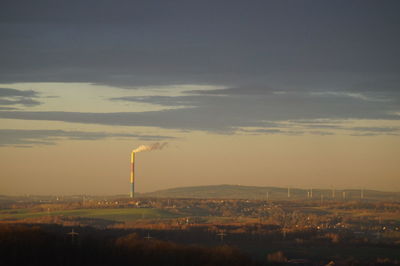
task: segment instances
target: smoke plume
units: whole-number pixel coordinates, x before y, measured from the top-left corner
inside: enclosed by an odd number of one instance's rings
[[[143,152],[147,151],[160,150],[164,148],[169,144],[166,142],[161,143],[157,142],[150,145],[141,145],[132,151],[134,153]]]

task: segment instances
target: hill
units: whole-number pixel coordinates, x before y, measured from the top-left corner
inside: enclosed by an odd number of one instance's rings
[[[274,187],[245,186],[237,185],[211,185],[209,186],[204,186],[182,187],[160,190],[141,194],[140,197],[157,197],[180,198],[210,198],[233,199],[255,199],[266,200],[267,198],[271,200],[297,200],[311,198],[311,190],[309,189],[290,188],[290,197],[288,197],[288,188]],[[312,199],[317,200],[321,200],[321,195],[324,200],[332,199],[334,194],[336,200],[343,200],[343,196],[347,200],[356,200],[361,198],[363,192],[363,199],[378,200],[397,200],[400,198],[398,192],[387,192],[372,190],[364,190],[364,191],[352,189],[335,190],[329,189],[312,189]]]

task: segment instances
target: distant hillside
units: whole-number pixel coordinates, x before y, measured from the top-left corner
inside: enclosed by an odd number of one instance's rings
[[[288,188],[270,187],[247,186],[233,185],[215,185],[211,186],[205,186],[183,187],[167,189],[148,193],[144,193],[139,196],[144,197],[158,197],[181,198],[213,198],[236,199],[267,199],[268,196],[270,200],[290,200],[307,199],[309,194],[311,198],[311,190],[294,188],[290,188],[290,199],[288,196]],[[393,192],[386,192],[371,190],[363,190],[364,199],[383,200],[399,200],[399,193]],[[347,200],[355,200],[361,198],[361,190],[346,189],[344,190],[335,190],[335,199],[340,200],[345,196]],[[326,200],[332,199],[333,193],[332,189],[312,189],[312,200],[320,200],[322,195],[323,199]]]

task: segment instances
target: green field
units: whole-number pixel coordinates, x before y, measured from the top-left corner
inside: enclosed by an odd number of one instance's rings
[[[90,218],[101,219],[124,222],[139,219],[169,218],[177,217],[177,215],[168,212],[163,210],[158,209],[146,208],[117,208],[111,209],[83,209],[67,210],[44,212],[35,212],[31,210],[27,209],[4,210],[0,210],[0,220],[4,220],[17,219],[15,220],[30,218],[37,218],[45,216],[68,216]]]

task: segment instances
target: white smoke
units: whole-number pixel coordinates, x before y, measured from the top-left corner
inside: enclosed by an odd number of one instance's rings
[[[134,153],[143,152],[147,151],[160,150],[164,148],[169,144],[166,142],[161,143],[157,142],[150,145],[141,145],[132,151]]]

